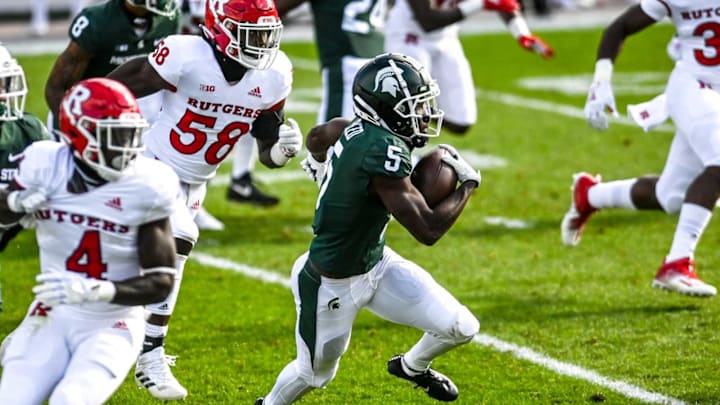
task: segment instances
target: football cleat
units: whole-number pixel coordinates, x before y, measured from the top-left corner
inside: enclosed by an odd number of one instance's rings
[[[224,224],[218,219],[211,214],[203,207],[201,207],[195,216],[194,221],[200,230],[220,231],[224,230]]]
[[[240,203],[249,203],[257,206],[268,207],[277,205],[280,202],[278,198],[264,193],[254,184],[249,173],[247,173],[239,178],[233,178],[230,187],[228,188],[226,196],[228,200]]]
[[[581,172],[573,175],[572,194],[572,199],[570,207],[564,216],[561,225],[561,236],[564,244],[572,247],[578,244],[585,226],[591,215],[598,210],[590,205],[588,197],[588,192],[591,187],[597,184],[601,181],[600,175],[593,176],[587,173]]]
[[[263,405],[264,403],[264,397],[259,397],[261,398],[257,398],[254,404],[255,405]]]
[[[437,400],[449,402],[457,399],[458,395],[458,390],[454,383],[446,376],[429,368],[420,374],[413,376],[408,375],[402,368],[403,355],[396,355],[389,360],[387,364],[388,372],[393,375],[407,380],[416,384],[416,388],[420,387],[431,397]]]
[[[652,287],[672,291],[691,296],[710,297],[716,295],[716,288],[700,280],[695,271],[695,265],[693,260],[687,257],[668,262],[665,262],[658,271],[652,283]]]
[[[139,355],[136,365],[135,381],[139,386],[148,390],[153,397],[162,400],[182,400],[187,396],[188,392],[176,379],[173,375],[169,367],[175,365],[175,356],[171,356],[165,355],[163,346],[159,346],[151,351]]]

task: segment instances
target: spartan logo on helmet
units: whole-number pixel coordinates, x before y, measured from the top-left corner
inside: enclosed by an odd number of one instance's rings
[[[393,98],[397,98],[397,92],[400,91],[400,85],[398,81],[395,77],[395,72],[392,67],[388,67],[382,69],[377,72],[375,79],[375,86],[373,90],[374,91],[380,90],[380,92],[391,94]]]
[[[443,112],[437,108],[436,99],[440,92],[436,83],[418,61],[408,56],[396,53],[388,53],[379,55],[362,66],[355,76],[353,87],[353,98],[355,114],[361,119],[371,124],[385,129],[402,138],[411,146],[422,147],[427,143],[428,138],[438,136],[442,124]]]

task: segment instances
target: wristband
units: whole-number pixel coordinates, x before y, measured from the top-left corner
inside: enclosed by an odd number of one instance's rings
[[[109,281],[98,281],[90,290],[88,297],[88,301],[93,302],[111,302],[114,298],[116,294],[116,288],[113,282]]]
[[[613,64],[611,59],[608,58],[598,59],[595,66],[595,70],[593,80],[594,82],[601,81],[610,82],[612,77],[613,69]]]
[[[290,159],[290,157],[286,156],[281,150],[279,143],[275,143],[271,148],[270,153],[270,157],[273,163],[278,166],[284,166]]]
[[[483,9],[485,1],[483,0],[465,0],[458,3],[456,7],[457,7],[463,16],[463,17],[467,17],[473,13],[477,12]]]
[[[145,268],[141,269],[141,274],[145,275],[146,274],[159,273],[163,273],[174,274],[178,272],[175,268],[166,266],[159,266],[157,267],[149,268]]]
[[[531,36],[531,33],[526,21],[522,16],[517,15],[506,24],[512,36],[516,39],[518,39],[523,36]]]

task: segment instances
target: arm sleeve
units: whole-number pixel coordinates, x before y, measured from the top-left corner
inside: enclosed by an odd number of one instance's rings
[[[99,33],[97,25],[102,19],[95,18],[88,13],[88,10],[84,10],[74,18],[69,28],[68,33],[70,40],[77,42],[83,49],[93,53],[102,47],[104,36]]]
[[[362,160],[361,167],[367,172],[370,177],[379,176],[398,178],[408,177],[411,172],[412,167],[409,153],[406,146],[392,142],[388,143],[384,142],[375,142],[367,151]]]
[[[153,180],[148,183],[149,188],[149,192],[154,194],[154,198],[149,198],[144,223],[152,222],[171,216],[181,203],[180,195],[181,197],[180,181],[174,171],[168,166],[158,161],[150,161],[154,165],[148,168],[154,172]]]
[[[178,35],[172,35],[167,37],[158,44],[156,50],[148,55],[148,60],[150,64],[166,82],[177,88],[186,65],[188,61],[192,60],[192,54],[182,43],[182,36]],[[160,58],[154,55],[162,55]]]
[[[39,141],[32,144],[25,149],[23,158],[18,167],[18,172],[13,181],[19,186],[24,189],[34,188],[49,191],[53,188],[55,157],[50,153],[60,145],[56,142],[50,141]]]

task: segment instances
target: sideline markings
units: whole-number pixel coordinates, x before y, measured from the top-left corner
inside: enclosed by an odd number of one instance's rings
[[[666,395],[646,390],[640,387],[618,380],[614,380],[603,376],[594,371],[583,368],[579,366],[554,359],[531,349],[508,342],[486,334],[480,333],[473,338],[474,343],[505,353],[509,353],[516,357],[538,365],[562,375],[586,381],[599,386],[609,389],[627,397],[643,401],[647,403],[675,405],[688,405],[686,402]],[[277,284],[289,289],[291,284],[289,278],[275,272],[246,265],[200,252],[193,252],[189,257],[203,265],[231,271],[272,284]]]

